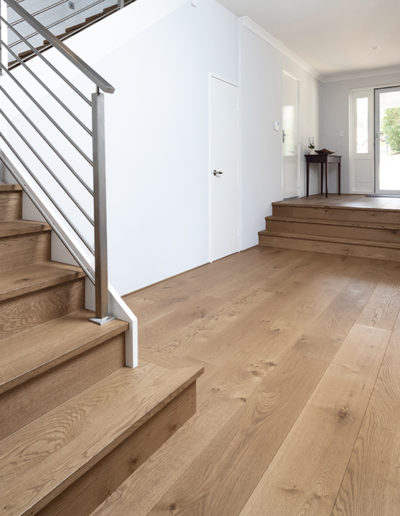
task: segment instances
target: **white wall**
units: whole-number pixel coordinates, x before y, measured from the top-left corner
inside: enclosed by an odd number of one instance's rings
[[[349,160],[349,94],[352,89],[365,88],[371,88],[389,85],[396,85],[400,84],[400,72],[382,75],[375,75],[368,77],[359,77],[322,83],[320,89],[320,142],[321,146],[326,147],[337,152],[337,154],[343,155],[342,176],[342,187],[343,193],[350,193]],[[336,174],[330,174],[330,190],[335,192],[337,187]]]
[[[242,145],[241,156],[242,182],[242,250],[258,243],[257,231],[265,229],[265,216],[272,213],[271,202],[282,200],[282,133],[274,131],[274,121],[282,122],[282,75],[283,69],[299,80],[300,94],[300,156],[301,170],[300,195],[304,195],[304,156],[308,143],[308,137],[314,136],[318,142],[318,92],[319,82],[302,66],[270,44],[262,29],[244,19],[240,26],[240,60],[241,136]],[[316,176],[311,177],[311,193],[317,193]]]
[[[306,148],[308,135],[318,137],[318,82],[301,66],[247,29],[239,28],[239,19],[214,0],[199,0],[195,8],[189,0],[141,0],[68,40],[68,45],[116,87],[115,95],[106,95],[107,165],[110,281],[121,295],[208,262],[209,256],[208,171],[208,80],[211,73],[240,86],[241,92],[240,118],[242,139],[241,154],[242,182],[242,249],[258,244],[257,232],[264,227],[264,217],[270,213],[270,202],[282,199],[281,178],[281,135],[272,131],[273,120],[281,120],[281,78],[283,69],[299,78],[301,94],[300,108],[302,123],[300,130],[302,150]],[[68,121],[58,118],[86,150],[87,138],[74,122]],[[52,77],[51,84],[69,106],[75,105],[76,99]],[[62,69],[89,94],[91,90],[88,81],[75,77],[68,64],[62,63]],[[88,168],[72,152],[69,157],[84,177],[88,177]],[[24,85],[34,86],[23,69],[15,71]],[[38,73],[47,73],[38,60],[31,60],[31,64]],[[60,66],[59,56],[52,50],[45,55]],[[48,102],[56,118],[62,115],[59,108]],[[45,133],[55,138],[54,143],[61,145],[61,140],[49,130]],[[38,148],[45,150],[32,133],[30,137]],[[86,206],[87,198],[80,192],[78,196]],[[44,102],[43,92],[37,91],[37,98]],[[44,118],[30,110],[36,121]],[[81,113],[88,119],[83,105]],[[67,178],[67,170],[59,173]]]

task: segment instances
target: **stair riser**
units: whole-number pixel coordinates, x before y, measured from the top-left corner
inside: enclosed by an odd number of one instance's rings
[[[351,209],[319,207],[313,207],[273,205],[273,215],[279,217],[305,218],[312,219],[337,220],[351,222],[356,221],[361,221],[365,223],[400,224],[400,212],[393,212],[386,210],[370,210],[353,208]]]
[[[124,365],[125,345],[124,334],[121,334],[83,353],[64,363],[50,369],[44,373],[27,381],[0,395],[0,440],[39,417],[112,373]]]
[[[353,226],[333,225],[313,223],[306,223],[290,221],[283,221],[267,220],[266,229],[272,232],[289,233],[344,238],[348,238],[354,240],[368,240],[376,242],[400,243],[400,231],[396,231],[388,229],[366,228]]]
[[[4,238],[0,238],[0,273],[2,273],[23,266],[50,260],[51,250],[51,233],[48,231],[41,232]]]
[[[287,238],[275,236],[260,235],[259,240],[260,246],[292,249],[332,254],[336,254],[349,256],[395,261],[400,261],[400,250],[377,247],[372,247],[361,245],[357,245],[308,240],[292,238]]]
[[[16,220],[21,219],[22,215],[22,196],[21,192],[0,192],[0,220],[5,221]]]
[[[27,330],[32,327],[83,308],[84,302],[84,279],[77,280],[68,282],[25,295],[0,302],[0,339],[8,337],[16,333]]]
[[[101,503],[127,478],[136,470],[196,412],[196,386],[195,381],[165,406],[143,425],[131,434],[127,436],[125,440],[95,464],[78,479],[68,486],[60,486],[59,490],[65,489],[45,505],[46,500],[42,501],[41,506],[23,514],[40,514],[40,516],[69,516],[73,514],[79,516],[88,515]]]

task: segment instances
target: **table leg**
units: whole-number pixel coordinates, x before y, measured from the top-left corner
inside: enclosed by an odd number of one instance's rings
[[[310,166],[308,161],[307,160],[306,171],[306,196],[309,197],[309,178]]]
[[[341,195],[341,163],[339,160],[338,165],[338,194]]]
[[[326,159],[325,166],[325,174],[326,190],[326,197],[328,197],[328,162]]]
[[[323,163],[321,163],[321,195],[323,195]]]

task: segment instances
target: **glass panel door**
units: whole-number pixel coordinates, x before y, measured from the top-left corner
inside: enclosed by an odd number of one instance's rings
[[[375,160],[376,192],[384,194],[400,194],[400,87],[384,88],[375,90]]]

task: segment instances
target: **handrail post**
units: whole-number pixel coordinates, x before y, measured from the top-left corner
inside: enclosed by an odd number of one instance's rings
[[[122,9],[124,6],[125,1],[123,0],[118,0],[118,5],[119,9]]]
[[[94,212],[95,268],[95,306],[96,317],[90,320],[101,325],[106,323],[113,319],[108,313],[108,262],[107,239],[106,180],[105,149],[105,129],[104,106],[104,95],[97,89],[92,95],[93,170]]]

